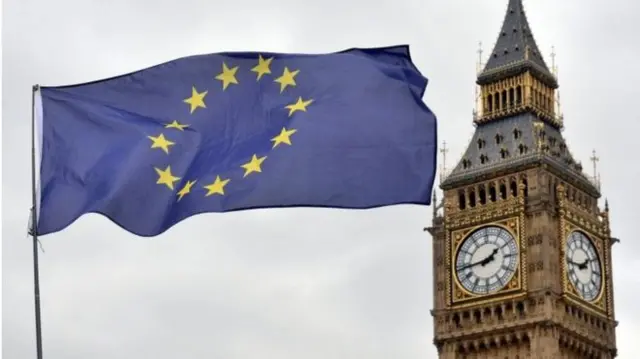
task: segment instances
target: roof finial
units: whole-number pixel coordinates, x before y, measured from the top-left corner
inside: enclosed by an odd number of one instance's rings
[[[562,117],[561,109],[560,90],[556,90],[556,98],[555,102],[556,106],[555,113],[556,111],[556,116],[561,119]]]
[[[447,169],[446,164],[446,155],[449,150],[446,145],[446,141],[443,141],[442,147],[440,150],[440,151],[442,154],[442,162],[441,177],[441,181],[443,181],[446,176]]]
[[[600,188],[600,183],[599,176],[597,170],[597,162],[599,161],[599,157],[596,156],[596,153],[595,148],[592,152],[592,156],[590,158],[593,164],[593,177],[594,181],[598,188],[599,190]]]
[[[475,87],[475,92],[473,116],[475,122],[481,115],[482,117],[483,110],[481,96],[479,92],[481,86],[477,85]],[[477,52],[478,56],[478,61],[476,65],[477,76],[482,72],[482,56],[483,52],[482,43],[480,40]]]
[[[480,111],[478,111],[482,108],[479,105],[479,97],[480,99],[479,91],[479,87],[480,86],[476,85],[474,91],[474,108],[472,112],[473,121],[475,122],[481,115]]]
[[[551,70],[554,76],[557,78],[557,68],[555,58],[556,60],[556,55],[555,46],[552,46],[551,58],[552,62],[551,66],[552,68]]]
[[[483,50],[482,43],[480,40],[479,45],[477,52],[478,55],[477,70],[478,75],[482,70],[482,58]]]
[[[432,219],[435,219],[437,215],[438,206],[437,203],[437,199],[436,192],[435,190],[433,191],[432,202],[433,212]]]

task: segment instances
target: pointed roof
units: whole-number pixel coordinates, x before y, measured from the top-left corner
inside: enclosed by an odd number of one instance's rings
[[[593,179],[583,173],[581,163],[575,160],[560,130],[552,126],[544,126],[538,130],[535,125],[541,120],[531,113],[524,113],[497,121],[493,121],[477,126],[471,139],[461,159],[441,184],[441,188],[448,189],[494,177],[501,174],[513,172],[545,164],[549,170],[565,177],[570,176],[579,184],[580,188],[590,194],[599,197],[599,191]]]
[[[508,6],[498,38],[487,62],[485,67],[478,77],[478,84],[490,82],[509,76],[528,69],[538,78],[553,88],[557,88],[557,81],[547,66],[541,53],[536,43],[525,13],[522,0],[509,0]]]

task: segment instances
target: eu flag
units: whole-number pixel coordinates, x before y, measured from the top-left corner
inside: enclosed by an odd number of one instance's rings
[[[429,205],[436,167],[436,118],[422,101],[427,82],[411,61],[408,45],[373,49],[353,49],[331,54],[239,53],[219,53],[182,58],[122,76],[79,85],[39,88],[36,93],[35,109],[39,130],[38,235],[61,231],[84,213],[101,213],[128,231],[141,236],[158,235],[182,220],[199,213],[222,212],[255,208],[306,206],[314,207],[369,208],[404,203]]]

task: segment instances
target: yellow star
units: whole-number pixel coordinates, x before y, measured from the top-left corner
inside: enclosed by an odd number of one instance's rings
[[[158,169],[160,168],[155,168],[155,170],[159,176],[159,178],[156,183],[158,184],[162,184],[166,185],[169,189],[173,190],[174,188],[174,182],[178,181],[181,179],[178,177],[176,177],[172,175],[171,171],[170,166],[166,166],[168,167],[164,170]]]
[[[289,118],[296,111],[301,111],[306,112],[306,107],[310,105],[313,101],[313,99],[311,99],[304,101],[300,96],[295,104],[293,104],[287,105],[286,108],[289,109]]]
[[[181,124],[177,121],[175,120],[171,123],[166,125],[165,128],[173,128],[177,129],[181,131],[184,131],[184,127],[185,128],[190,126],[185,124]]]
[[[282,93],[284,90],[288,85],[292,86],[296,86],[296,81],[295,83],[294,77],[299,73],[299,69],[292,72],[291,73],[287,67],[285,67],[283,74],[283,75],[274,80],[275,82],[280,83],[280,92]]]
[[[221,180],[220,176],[216,176],[216,177],[215,181],[211,184],[203,187],[209,190],[205,196],[209,196],[215,194],[225,195],[224,194],[224,188],[226,185],[230,180],[230,179]]]
[[[182,198],[184,196],[189,193],[190,193],[192,186],[198,181],[196,180],[192,181],[187,181],[187,182],[181,190],[177,193],[178,197],[178,201],[180,201]]]
[[[257,82],[264,74],[271,74],[271,71],[269,67],[273,59],[273,57],[269,58],[265,60],[262,56],[263,55],[259,55],[259,64],[251,69],[252,72],[256,72],[258,74],[257,78]]]
[[[190,104],[190,113],[193,113],[198,107],[206,108],[206,106],[204,102],[204,97],[207,95],[208,91],[205,91],[199,94],[195,87],[192,87],[192,93],[191,97],[184,100],[182,100],[186,103]]]
[[[274,143],[273,148],[282,143],[286,144],[291,145],[291,143],[290,136],[296,132],[297,131],[296,129],[286,130],[286,128],[281,129],[281,133],[277,136],[271,139]]]
[[[262,163],[267,157],[268,156],[266,156],[259,158],[254,154],[252,157],[251,161],[247,163],[242,165],[241,167],[245,169],[245,173],[243,177],[245,177],[251,173],[256,172],[262,172],[260,167]]]
[[[238,66],[234,67],[235,68],[229,69],[226,64],[226,63],[223,62],[223,71],[214,78],[223,82],[223,91],[227,88],[229,84],[238,84],[238,82],[235,76],[235,74],[238,70]]]
[[[152,150],[154,148],[161,148],[164,152],[168,154],[169,152],[169,146],[175,145],[175,143],[166,139],[162,133],[160,135],[156,137],[150,136],[148,136],[149,139],[153,141],[153,143],[151,146]]]

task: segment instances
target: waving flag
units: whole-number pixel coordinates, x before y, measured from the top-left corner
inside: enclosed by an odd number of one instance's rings
[[[337,53],[312,55],[271,53],[219,53],[184,58],[115,78],[80,85],[38,88],[35,102],[39,133],[38,235],[61,231],[84,213],[102,213],[126,230],[141,236],[153,236],[161,233],[185,218],[203,212],[223,212],[255,208],[306,206],[320,207],[367,208],[404,203],[429,204],[436,168],[436,118],[422,100],[427,81],[411,62],[407,45],[375,49],[353,49]]]

